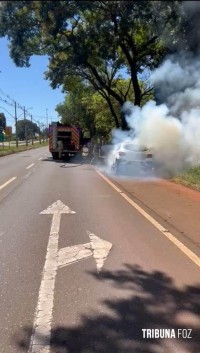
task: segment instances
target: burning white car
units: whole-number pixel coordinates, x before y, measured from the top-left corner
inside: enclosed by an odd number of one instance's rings
[[[117,174],[118,172],[123,171],[130,170],[134,173],[138,174],[139,173],[143,173],[154,170],[153,169],[153,157],[151,149],[144,146],[139,145],[137,142],[125,142],[118,144],[114,150],[112,152],[110,158],[112,171]]]

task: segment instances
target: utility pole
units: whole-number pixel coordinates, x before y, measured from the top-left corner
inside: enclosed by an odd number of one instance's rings
[[[43,142],[44,144],[45,136],[45,124],[42,124],[43,130]]]
[[[31,132],[32,142],[32,146],[33,144],[33,124],[31,127]],[[31,124],[32,122],[32,114],[31,116]]]
[[[39,141],[41,145],[41,126],[40,121],[37,121],[37,122],[39,129]]]
[[[15,108],[15,121],[16,135],[16,147],[18,147],[18,133],[17,118],[17,104],[15,100],[14,104]]]
[[[28,146],[27,131],[26,116],[26,114],[25,105],[23,111],[24,109],[24,131],[26,143],[26,146]]]
[[[48,109],[46,109],[46,116],[47,122],[46,135],[46,142],[48,139]]]

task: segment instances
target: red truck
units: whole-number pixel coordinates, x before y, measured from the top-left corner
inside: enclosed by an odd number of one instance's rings
[[[52,122],[52,123],[49,127],[49,151],[51,152],[53,159],[58,159],[62,157],[68,157],[77,155],[81,152],[83,141],[83,136],[82,129],[77,125],[71,126],[73,125],[64,125],[58,122]]]

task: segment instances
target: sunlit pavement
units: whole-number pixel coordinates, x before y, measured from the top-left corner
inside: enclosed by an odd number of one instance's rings
[[[171,353],[178,352],[199,353],[200,340],[199,301],[200,292],[199,267],[127,201],[128,197],[182,242],[198,256],[197,245],[188,235],[195,237],[199,228],[198,201],[159,182],[138,181],[104,173],[98,174],[98,167],[82,161],[53,161],[46,148],[35,150],[23,152],[16,156],[8,156],[0,160],[0,167],[3,172],[0,178],[1,185],[5,185],[0,191],[0,215],[1,221],[0,238],[1,316],[0,325],[1,335],[0,348],[3,353],[17,352],[86,353],[139,353]],[[168,329],[176,337],[166,338],[144,337],[147,328],[153,336],[155,329]],[[115,188],[105,181],[103,175],[114,184]],[[184,336],[192,333],[192,338]],[[13,182],[5,184],[14,177]],[[187,220],[185,213],[189,211]]]

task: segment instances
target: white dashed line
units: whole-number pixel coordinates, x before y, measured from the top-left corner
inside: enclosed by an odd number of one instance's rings
[[[35,165],[35,163],[30,164],[27,168],[26,166],[26,169],[30,169],[31,167]]]
[[[100,172],[96,170],[97,173],[113,188],[141,214],[150,222],[166,237],[176,246],[192,261],[199,267],[200,267],[200,258],[188,248],[172,234],[159,223],[145,211],[129,197],[113,183],[106,177]]]
[[[14,177],[10,179],[6,182],[0,186],[0,190],[2,190],[4,188],[17,178],[18,177]]]

